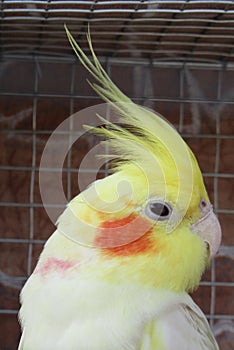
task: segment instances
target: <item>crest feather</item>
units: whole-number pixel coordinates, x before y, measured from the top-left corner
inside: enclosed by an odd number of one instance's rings
[[[201,178],[201,174],[194,155],[190,149],[173,126],[166,121],[159,115],[152,111],[136,104],[123,93],[120,90],[112,81],[99,62],[94,51],[91,40],[90,32],[88,29],[87,39],[92,57],[92,62],[79,46],[65,25],[66,32],[71,45],[80,61],[95,79],[97,83],[89,83],[101,98],[108,103],[115,113],[118,112],[118,121],[122,125],[117,125],[110,122],[99,116],[108,128],[91,128],[86,126],[90,131],[107,138],[107,142],[110,147],[115,153],[117,158],[122,160],[114,167],[120,170],[132,163],[137,163],[137,165],[152,173],[154,170],[152,159],[162,168],[167,182],[180,178],[179,182],[183,184],[193,182],[194,176]]]

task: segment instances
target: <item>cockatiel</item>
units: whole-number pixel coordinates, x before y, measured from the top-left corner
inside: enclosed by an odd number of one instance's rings
[[[205,316],[188,294],[198,286],[202,274],[219,247],[221,239],[220,225],[212,209],[195,156],[174,128],[155,113],[134,103],[118,89],[101,66],[93,50],[89,33],[88,40],[93,59],[93,64],[84,53],[66,28],[68,38],[79,59],[98,82],[91,85],[119,116],[119,124],[107,123],[107,127],[95,128],[92,132],[106,137],[106,142],[116,160],[113,166],[113,174],[92,184],[70,202],[58,221],[56,230],[45,245],[35,269],[22,290],[20,317],[23,332],[19,346],[20,350],[187,350],[219,349]]]

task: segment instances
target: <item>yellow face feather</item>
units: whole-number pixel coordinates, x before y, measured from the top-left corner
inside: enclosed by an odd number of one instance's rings
[[[81,62],[96,80],[98,84],[90,84],[94,89],[120,116],[118,125],[102,120],[107,124],[107,128],[93,128],[92,132],[106,137],[108,145],[115,155],[114,174],[94,184],[78,196],[73,199],[59,221],[58,228],[61,232],[69,231],[68,236],[77,241],[84,239],[89,247],[75,248],[70,250],[70,258],[74,257],[79,250],[80,257],[88,252],[92,251],[95,259],[83,267],[85,271],[112,283],[119,283],[124,280],[134,283],[169,289],[177,292],[194,289],[198,284],[208,261],[208,256],[205,242],[191,231],[191,225],[201,217],[200,203],[202,199],[209,203],[199,166],[192,152],[174,128],[157,114],[134,103],[115,86],[101,66],[93,50],[89,33],[88,40],[93,59],[93,64],[84,53],[66,28],[67,34],[71,44]],[[150,210],[156,210],[158,205],[170,211],[164,215],[159,214],[157,220],[152,216]],[[68,253],[72,243],[60,236],[61,249],[69,245]],[[59,249],[56,244],[57,255]]]

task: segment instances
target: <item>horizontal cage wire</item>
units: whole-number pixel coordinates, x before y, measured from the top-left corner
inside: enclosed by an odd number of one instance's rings
[[[234,5],[233,1],[143,1],[137,1],[1,1],[1,8],[2,15],[1,24],[1,45],[2,55],[12,55],[22,53],[32,54],[66,56],[72,55],[71,49],[67,43],[67,39],[62,24],[67,23],[79,40],[80,44],[87,46],[85,33],[88,21],[91,26],[92,36],[95,43],[95,48],[98,55],[120,57],[125,57],[130,55],[134,57],[168,60],[197,61],[234,61],[233,45],[234,16]]]
[[[233,201],[234,169],[233,154],[234,106],[234,42],[234,1],[90,1],[1,1],[0,52],[1,57],[0,76],[0,144],[1,154],[0,171],[1,177],[0,186],[1,200],[0,204],[1,252],[0,282],[1,294],[0,317],[2,327],[0,350],[14,350],[21,336],[17,318],[19,306],[19,292],[28,277],[32,272],[45,242],[56,228],[47,214],[48,208],[56,217],[63,211],[64,203],[51,201],[45,205],[40,194],[39,171],[47,171],[57,179],[60,170],[56,152],[51,159],[51,165],[44,170],[40,168],[41,157],[47,141],[56,128],[74,113],[103,103],[86,81],[90,76],[76,59],[66,37],[64,27],[64,22],[87,54],[88,48],[86,35],[89,24],[94,48],[103,66],[116,84],[137,103],[155,110],[168,119],[177,129],[195,153],[201,167],[209,196],[221,223],[223,234],[222,244],[217,256],[203,277],[199,288],[192,295],[207,317],[222,350],[232,349],[234,340],[233,267],[233,237],[232,232],[234,212]],[[82,161],[99,142],[98,137],[84,133],[82,127],[75,131],[71,123],[60,133],[70,141],[75,134],[76,140],[67,153],[63,164],[62,175],[63,190],[68,201],[94,180],[110,174],[107,161],[99,168],[93,160],[88,167],[83,167]],[[49,194],[56,190],[56,183],[48,183]],[[96,117],[94,112],[85,123],[95,123]],[[78,173],[84,181],[83,185],[78,180]]]

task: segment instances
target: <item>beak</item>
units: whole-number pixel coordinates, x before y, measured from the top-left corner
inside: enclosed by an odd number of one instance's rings
[[[218,250],[220,246],[221,242],[221,229],[220,224],[217,217],[214,213],[211,207],[210,206],[210,210],[205,213],[198,221],[191,225],[191,230],[208,244],[210,253],[210,257],[211,259],[214,257]]]

